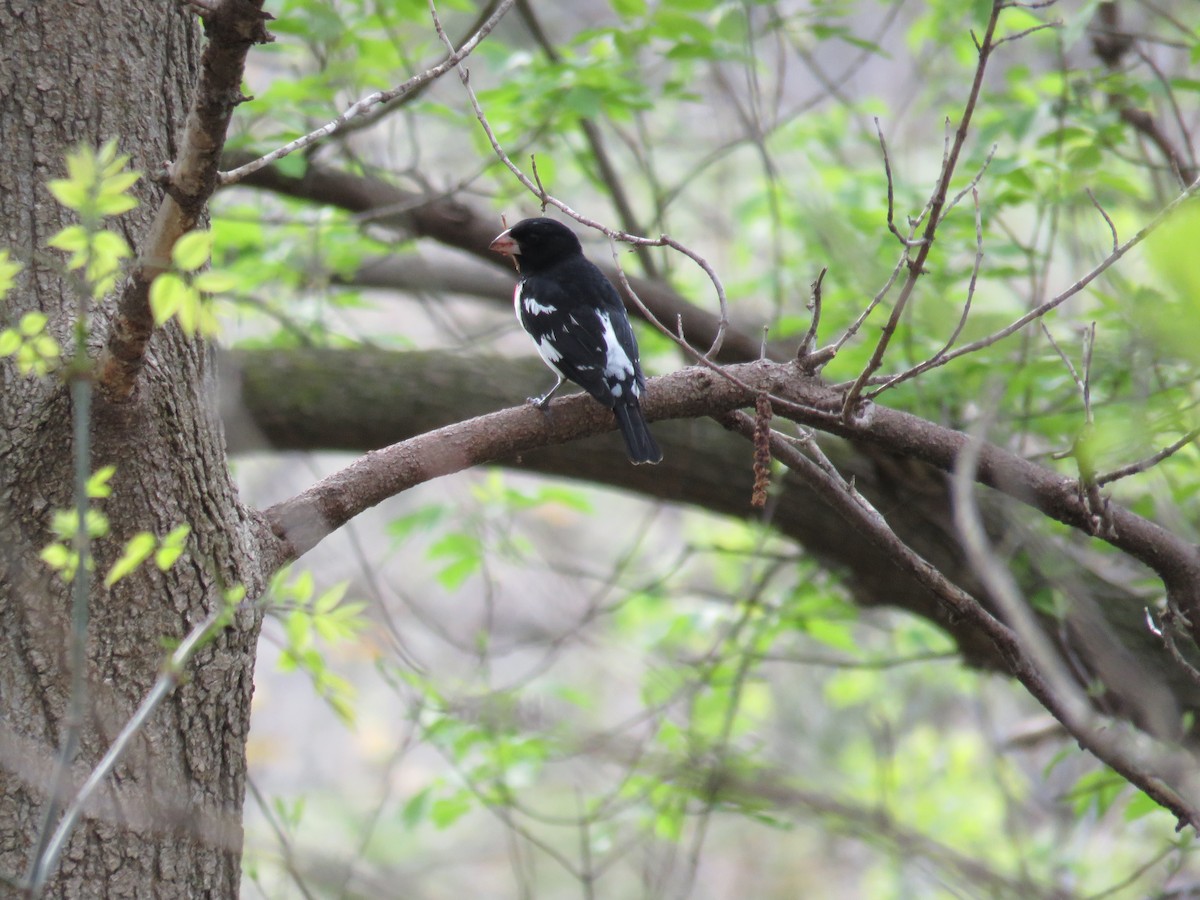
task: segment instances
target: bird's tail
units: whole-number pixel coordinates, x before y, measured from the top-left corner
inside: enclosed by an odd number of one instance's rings
[[[647,422],[636,400],[626,403],[618,403],[614,409],[615,416],[626,445],[629,458],[633,464],[649,463],[654,464],[661,462],[663,455],[649,430]]]

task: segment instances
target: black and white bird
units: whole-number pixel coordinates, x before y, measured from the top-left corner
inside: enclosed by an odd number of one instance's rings
[[[498,236],[489,248],[515,259],[520,276],[513,300],[520,324],[533,339],[543,360],[559,379],[547,393],[529,401],[543,409],[565,379],[580,385],[595,399],[613,410],[632,463],[659,463],[663,456],[648,428],[639,403],[647,387],[640,367],[637,343],[625,309],[614,286],[595,265],[584,257],[579,239],[568,227],[550,218],[532,218],[521,221]]]

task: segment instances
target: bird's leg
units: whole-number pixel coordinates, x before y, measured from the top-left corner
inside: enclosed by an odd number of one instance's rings
[[[556,384],[548,391],[539,397],[533,398],[528,398],[527,402],[539,408],[544,410],[548,404],[552,395],[561,387],[565,380],[565,376],[559,375]]]

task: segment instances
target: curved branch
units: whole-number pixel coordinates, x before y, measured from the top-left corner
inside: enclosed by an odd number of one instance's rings
[[[177,159],[167,167],[164,196],[150,230],[141,243],[137,265],[126,280],[117,303],[117,311],[100,360],[98,386],[111,400],[127,399],[142,368],[146,347],[155,326],[149,300],[150,282],[168,268],[172,249],[179,238],[197,225],[217,185],[219,161],[234,108],[245,99],[239,90],[249,47],[272,40],[263,24],[269,17],[261,11],[262,0],[225,0],[202,8],[208,41],[201,59],[200,73],[186,121]]]
[[[358,348],[241,351],[222,358],[223,410],[229,448],[234,454],[260,449],[361,452],[387,446],[511,405],[545,376],[537,360]],[[1145,723],[1148,704],[1164,712],[1200,709],[1200,688],[1163,652],[1160,641],[1145,627],[1143,609],[1152,601],[1142,589],[1113,581],[1109,561],[1099,562],[1079,546],[1039,531],[1013,545],[1012,535],[1030,533],[1009,504],[987,502],[989,533],[1003,537],[1019,560],[1023,589],[1030,595],[1050,588],[1069,594],[1074,602],[1066,620],[1045,616],[1044,625],[1069,656],[1088,660],[1086,677],[1107,689],[1098,704],[1105,712]],[[606,485],[670,503],[691,505],[739,519],[758,515],[750,504],[753,481],[751,448],[738,437],[702,419],[654,424],[666,460],[654,469],[626,465],[615,434],[546,447],[496,461],[499,465]],[[965,662],[975,667],[1010,672],[1010,663],[983,629],[954,610],[911,573],[859,534],[811,484],[786,471],[773,488],[771,527],[803,547],[809,558],[841,576],[844,587],[858,605],[901,608],[934,622],[953,637]],[[823,438],[820,448],[874,508],[885,511],[888,525],[905,544],[972,596],[985,596],[954,535],[947,481],[940,472],[868,444]],[[263,550],[265,556],[282,554],[274,542]],[[1064,581],[1064,560],[1071,564]]]
[[[294,198],[335,207],[359,214],[371,214],[372,222],[392,229],[405,237],[427,238],[469,253],[498,268],[511,271],[502,258],[487,249],[501,226],[494,215],[451,197],[421,195],[380,179],[341,171],[312,163],[300,177],[288,176],[270,165],[247,176],[239,185],[260,188]],[[720,325],[719,316],[695,306],[664,282],[630,277],[630,284],[656,319],[668,323],[683,322],[684,335],[696,346],[709,346],[715,341]],[[717,362],[742,362],[760,358],[763,344],[757,333],[728,327]],[[794,354],[794,347],[781,341],[768,344],[767,357],[783,360]],[[614,265],[596,261],[607,276],[617,284],[619,276]],[[225,165],[236,165],[245,155],[227,154]],[[496,301],[510,302],[511,292],[504,292]],[[631,315],[641,315],[633,305],[629,305]]]
[[[497,462],[541,448],[613,430],[610,413],[581,394],[553,403],[546,414],[523,406],[486,414],[421,434],[366,456],[297,497],[266,511],[278,535],[286,540],[279,563],[301,554],[356,514],[415,484],[475,465]],[[803,371],[798,363],[778,364],[763,361],[726,367],[731,379],[705,368],[690,368],[652,380],[644,407],[649,419],[696,419],[752,404],[759,392],[770,392],[776,413],[808,426],[850,440],[862,450],[925,463],[950,474],[970,439],[964,434],[905,413],[874,405],[849,422],[841,418],[841,393]],[[1114,503],[1107,506],[1102,522],[1097,520],[1074,480],[992,445],[981,447],[976,480],[1086,535],[1099,538],[1158,573],[1175,604],[1186,613],[1200,610],[1200,557],[1191,543]],[[423,402],[438,403],[437,363],[428,383],[420,384]],[[494,381],[498,360],[484,361],[485,373],[472,383],[480,388]],[[312,364],[323,381],[330,382],[328,364],[315,355]],[[353,351],[371,366],[369,379],[378,379],[378,361]],[[336,409],[346,405],[337,396],[327,399]],[[393,401],[380,398],[375,410]],[[471,412],[458,411],[460,420]],[[332,390],[347,390],[344,383]]]
[[[261,157],[247,162],[230,171],[221,172],[218,177],[222,185],[235,184],[254,172],[294,152],[345,130],[348,124],[375,108],[401,99],[437,79],[468,57],[496,26],[515,0],[501,0],[495,10],[457,50],[450,42],[447,56],[439,63],[389,90],[377,91],[357,101],[332,120],[321,127],[290,142]]]

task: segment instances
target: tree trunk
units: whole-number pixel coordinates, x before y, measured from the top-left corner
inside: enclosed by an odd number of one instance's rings
[[[210,348],[170,327],[155,331],[134,396],[119,404],[93,401],[91,470],[116,464],[112,496],[95,504],[111,519],[111,534],[97,543],[88,635],[88,704],[69,788],[79,785],[159,675],[169,641],[179,639],[219,603],[224,588],[243,582],[254,592],[264,581],[253,549],[262,533],[257,518],[240,504],[227,471],[222,430],[212,399],[215,382]],[[95,146],[114,136],[134,168],[151,177],[173,156],[200,54],[199,26],[178,4],[149,0],[10,0],[0,5],[0,243],[26,266],[0,308],[0,324],[10,325],[35,308],[50,317],[50,330],[66,348],[77,298],[62,275],[63,254],[46,248],[47,239],[72,219],[47,192],[46,181],[63,175],[65,152],[81,142]],[[47,893],[52,896],[125,897],[236,896],[240,878],[241,822],[257,616],[247,612],[196,657],[185,682],[148,721],[73,835]],[[68,723],[70,591],[37,557],[49,540],[52,511],[72,507],[71,400],[63,379],[23,377],[8,358],[0,360],[0,875],[23,878],[38,840],[56,758]],[[185,555],[165,574],[148,564],[110,590],[98,584],[128,538],[140,530],[162,534],[182,522],[193,526]],[[110,222],[135,248],[153,217],[162,190],[146,176],[134,188],[142,206]],[[97,347],[110,321],[110,308],[93,309],[92,344]]]

